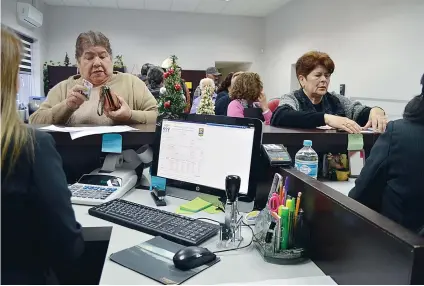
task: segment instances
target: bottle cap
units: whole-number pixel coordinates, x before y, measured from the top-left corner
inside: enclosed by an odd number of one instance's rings
[[[308,147],[312,146],[312,141],[310,140],[304,140],[303,143],[304,146],[308,146]]]

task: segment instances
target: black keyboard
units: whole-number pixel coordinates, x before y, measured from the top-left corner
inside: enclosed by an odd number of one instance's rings
[[[206,222],[179,215],[169,212],[146,206],[120,199],[116,199],[94,207],[89,209],[89,214],[96,217],[136,230],[156,236],[161,236],[166,239],[188,246],[196,246],[216,235],[219,230],[219,225]]]

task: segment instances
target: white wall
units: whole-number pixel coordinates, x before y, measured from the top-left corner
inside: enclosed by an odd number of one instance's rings
[[[17,18],[17,0],[3,0],[1,3],[1,23],[35,40],[33,47],[33,54],[32,59],[34,82],[34,92],[33,96],[37,96],[44,95],[43,80],[43,75],[42,71],[43,65],[46,55],[46,33],[45,35],[46,26],[45,21],[42,27],[33,29],[26,26],[21,25]],[[43,13],[45,18],[45,6],[42,0],[34,0],[35,7]],[[21,2],[32,3],[32,0],[18,0]]]
[[[420,91],[419,80],[424,71],[424,0],[358,0],[352,1],[330,0],[295,0],[287,4],[266,19],[266,46],[264,58],[265,86],[268,97],[278,96],[290,90],[291,65],[304,53],[310,50],[319,50],[329,53],[335,62],[336,67],[329,90],[339,91],[339,84],[346,83],[346,95],[355,98],[359,98],[365,104],[382,106],[392,115],[400,115],[407,101]]]
[[[114,56],[121,53],[128,72],[132,72],[133,66],[137,63],[138,71],[145,62],[161,64],[164,59],[173,53],[179,57],[182,69],[203,70],[210,66],[214,66],[215,61],[226,61],[253,62],[252,70],[259,70],[258,64],[265,37],[263,33],[265,26],[265,18],[224,16],[200,14],[176,13],[136,10],[123,10],[100,8],[48,6],[47,24],[48,44],[47,43],[48,60],[63,61],[66,51],[70,56],[71,60],[74,64],[75,42],[78,34],[91,29],[101,31],[110,39]]]

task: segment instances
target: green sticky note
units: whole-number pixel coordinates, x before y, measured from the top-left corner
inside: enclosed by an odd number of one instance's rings
[[[193,212],[182,210],[179,206],[175,212],[177,214],[183,215],[187,215],[194,214],[194,212]]]
[[[348,134],[348,146],[347,150],[350,151],[355,151],[362,150],[364,146],[363,137],[363,135],[361,134]]]
[[[198,197],[193,200],[187,203],[180,206],[180,209],[184,211],[197,212],[201,211],[210,207],[212,204]]]
[[[205,212],[209,214],[215,214],[223,212],[215,206],[213,205],[203,210]]]
[[[203,199],[203,200],[213,204],[214,206],[224,208],[223,203],[221,202],[219,197],[217,196],[206,194],[202,194],[198,196],[200,197],[199,198]]]

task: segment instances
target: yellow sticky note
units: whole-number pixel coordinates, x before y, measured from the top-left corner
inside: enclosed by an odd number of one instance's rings
[[[193,214],[194,213],[189,211],[183,210],[182,210],[179,206],[175,212],[176,214],[187,215]]]
[[[211,203],[206,201],[198,197],[189,202],[180,206],[180,209],[186,211],[194,212],[198,212],[203,210],[211,206],[213,204]]]
[[[222,212],[219,208],[218,210],[217,207],[213,205],[208,208],[203,210],[205,212],[209,214],[216,214]]]
[[[188,89],[192,89],[192,82],[185,82],[186,86]]]

